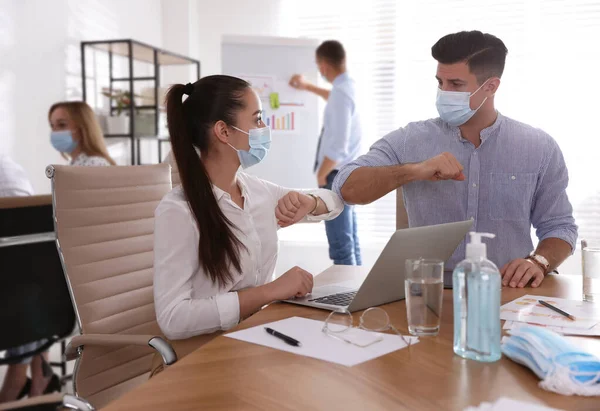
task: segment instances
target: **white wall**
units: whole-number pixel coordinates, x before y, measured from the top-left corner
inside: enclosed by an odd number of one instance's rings
[[[197,0],[197,21],[200,49],[199,55],[202,65],[202,75],[221,74],[221,35],[241,35],[288,36],[292,35],[293,22],[285,19],[282,12],[290,0],[264,0],[256,1],[234,0]]]
[[[121,38],[131,38],[157,46],[162,46],[162,0],[156,0],[0,0],[0,151],[6,152],[26,169],[37,193],[49,193],[50,185],[44,174],[45,166],[51,163],[65,163],[59,154],[50,146],[47,112],[51,104],[60,100],[81,98],[80,62],[79,41]]]

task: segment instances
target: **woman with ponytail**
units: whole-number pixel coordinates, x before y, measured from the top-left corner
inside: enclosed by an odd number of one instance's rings
[[[261,100],[246,81],[230,76],[217,75],[203,78],[194,84],[174,85],[167,94],[167,117],[172,149],[181,182],[160,203],[155,213],[155,254],[154,297],[158,323],[165,336],[174,342],[177,353],[181,357],[216,335],[218,331],[229,329],[270,302],[305,295],[312,290],[313,276],[296,266],[272,282],[278,251],[277,229],[303,221],[317,221],[336,218],[343,209],[342,200],[331,191],[322,189],[295,191],[283,188],[238,170],[240,166],[244,169],[260,162],[266,155],[271,143],[270,130],[261,120]]]

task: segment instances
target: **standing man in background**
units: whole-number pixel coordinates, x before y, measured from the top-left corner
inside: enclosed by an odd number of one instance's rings
[[[317,175],[318,187],[331,189],[333,182],[340,168],[353,161],[357,158],[360,152],[362,131],[356,101],[356,84],[349,76],[346,69],[346,56],[344,48],[340,42],[333,40],[329,40],[322,43],[316,50],[316,62],[321,76],[328,82],[332,84],[332,90],[321,88],[307,81],[302,75],[296,74],[290,79],[290,86],[300,90],[307,90],[325,99],[327,103],[324,114],[323,126],[319,140],[314,168]],[[362,263],[357,231],[356,213],[353,206],[346,205],[341,215],[334,220],[325,222],[330,257],[336,265],[361,265]]]

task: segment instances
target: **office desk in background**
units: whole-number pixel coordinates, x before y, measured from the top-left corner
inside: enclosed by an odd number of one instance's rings
[[[105,411],[136,410],[268,410],[459,410],[504,396],[566,410],[600,410],[599,398],[568,397],[546,392],[537,386],[539,380],[531,371],[503,357],[499,362],[488,364],[463,359],[453,354],[452,291],[445,289],[441,330],[438,337],[422,337],[416,345],[350,368],[329,363],[220,336],[183,359],[151,380],[125,395],[107,407]],[[532,294],[576,299],[581,298],[581,281],[579,277],[549,276],[539,289],[502,289],[502,304],[526,294]],[[278,303],[271,305],[240,324],[235,330],[247,328],[293,316],[324,320],[329,312],[310,308]],[[357,267],[334,267],[316,277],[315,284],[319,285],[364,276],[364,270]],[[406,307],[404,300],[382,306],[388,313],[393,323],[403,332],[407,332]],[[586,349],[600,355],[600,339],[586,339]]]

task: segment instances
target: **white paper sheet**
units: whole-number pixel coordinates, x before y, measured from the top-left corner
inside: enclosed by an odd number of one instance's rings
[[[589,329],[573,328],[569,327],[551,326],[529,323],[510,321],[506,321],[502,329],[508,330],[528,325],[533,325],[545,328],[563,335],[569,335],[592,336],[600,336],[600,324],[597,325]]]
[[[526,295],[502,306],[500,316],[501,320],[506,320],[553,326],[565,327],[583,329],[590,329],[600,322],[600,305],[587,302],[550,297],[540,296]],[[542,300],[554,305],[559,308],[576,317],[577,321],[573,321],[554,311],[538,303],[538,300]]]
[[[476,407],[468,407],[463,411],[516,411],[520,410],[535,411],[561,411],[554,408],[550,408],[543,405],[532,404],[527,402],[520,401],[504,397],[502,397],[494,403],[485,402]]]
[[[343,365],[350,367],[406,347],[406,345],[398,335],[373,333],[362,330],[352,330],[352,338],[358,338],[363,342],[377,336],[381,336],[383,340],[363,348],[341,341],[322,332],[323,322],[299,317],[292,317],[283,320],[231,333],[224,335],[227,337],[265,346],[292,353]],[[264,327],[269,327],[301,342],[302,347],[295,347],[287,344],[283,341],[267,333]],[[411,340],[411,345],[418,343],[418,337],[405,337]]]

